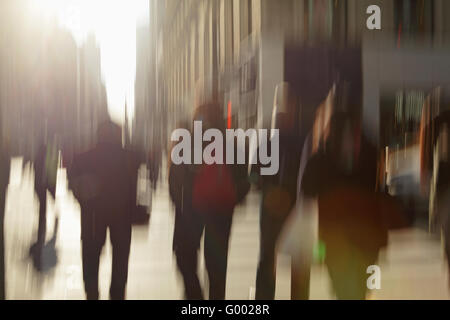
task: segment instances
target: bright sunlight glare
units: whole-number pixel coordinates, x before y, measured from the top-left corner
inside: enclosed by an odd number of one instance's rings
[[[147,23],[148,19],[148,0],[34,0],[34,7],[47,17],[56,17],[60,24],[71,31],[78,45],[82,44],[87,35],[94,34],[99,44],[101,52],[101,61],[102,73],[108,95],[108,109],[112,119],[123,125],[125,116],[125,102],[127,105],[128,117],[130,121],[134,113],[134,89],[136,65],[136,24]]]

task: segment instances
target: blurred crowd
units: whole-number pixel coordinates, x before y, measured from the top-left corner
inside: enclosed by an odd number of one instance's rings
[[[322,259],[328,268],[334,290],[338,299],[365,299],[367,292],[367,268],[376,264],[380,250],[386,246],[388,231],[411,226],[411,219],[402,202],[388,192],[385,179],[386,167],[385,151],[378,148],[363,133],[360,114],[349,111],[348,106],[339,102],[342,89],[339,84],[333,85],[316,114],[315,123],[306,135],[301,130],[300,98],[288,83],[281,83],[278,88],[281,95],[274,107],[272,126],[280,132],[279,156],[280,164],[278,174],[271,176],[260,175],[260,169],[266,164],[250,162],[248,143],[245,151],[247,160],[245,164],[173,164],[169,158],[168,180],[170,195],[175,207],[175,219],[173,249],[179,271],[183,278],[186,298],[195,300],[205,298],[197,273],[200,241],[204,233],[204,253],[209,282],[209,299],[225,299],[228,245],[235,207],[242,203],[252,187],[260,193],[260,251],[256,282],[256,299],[275,299],[276,254],[280,248],[292,255],[292,269],[291,290],[292,299],[308,299],[310,271],[315,243],[312,239],[315,230],[306,230],[302,225],[312,214],[318,214],[318,240],[322,247]],[[80,204],[83,277],[87,299],[99,299],[98,278],[100,256],[109,230],[113,253],[110,298],[125,299],[132,228],[136,224],[148,223],[149,216],[146,209],[136,205],[138,168],[143,164],[150,165],[148,178],[156,189],[162,164],[156,156],[146,159],[122,144],[122,128],[108,120],[99,126],[96,145],[89,150],[78,154],[63,162],[68,172],[69,186]],[[35,170],[35,190],[39,200],[39,224],[36,242],[31,245],[30,252],[37,270],[42,270],[43,260],[49,257],[42,252],[55,247],[58,225],[56,221],[52,239],[46,243],[46,194],[55,196],[56,172],[61,164],[56,140],[52,139],[41,146],[33,163]],[[432,158],[433,202],[438,209],[435,224],[442,229],[447,257],[449,253],[448,202],[448,143],[447,130],[449,118],[446,110],[433,119]],[[219,103],[212,101],[197,108],[191,121],[180,124],[180,128],[192,130],[193,121],[201,121],[205,129],[213,128],[225,132],[228,120],[217,113]],[[4,147],[2,154],[1,202],[4,208],[10,159]],[[167,145],[167,154],[171,153],[171,144]]]
[[[112,249],[112,268],[109,297],[115,300],[126,299],[129,260],[134,226],[148,224],[151,218],[151,203],[145,206],[138,202],[138,183],[143,165],[147,168],[145,178],[153,192],[167,183],[175,214],[172,248],[178,270],[183,280],[184,298],[193,300],[226,298],[229,241],[236,207],[244,205],[251,191],[259,196],[259,254],[255,283],[255,300],[275,299],[277,254],[283,252],[291,257],[291,300],[310,299],[311,266],[318,261],[326,265],[336,297],[345,300],[364,300],[368,293],[368,270],[378,263],[380,252],[388,246],[388,232],[412,227],[421,211],[417,199],[425,199],[429,231],[441,236],[450,270],[450,105],[438,85],[450,80],[441,75],[438,65],[431,64],[408,74],[408,66],[396,69],[394,63],[372,67],[371,61],[411,58],[402,45],[416,36],[425,43],[433,22],[421,17],[439,8],[422,1],[395,1],[394,40],[383,42],[390,50],[374,53],[357,41],[357,28],[347,35],[347,1],[285,1],[278,11],[274,1],[240,1],[236,7],[219,1],[201,1],[205,34],[187,19],[189,6],[173,1],[162,7],[150,2],[168,16],[173,11],[174,27],[171,20],[151,22],[162,34],[144,28],[137,33],[145,42],[136,63],[146,62],[136,72],[136,117],[129,122],[127,106],[122,127],[108,116],[108,101],[101,71],[100,51],[94,38],[89,38],[80,46],[52,20],[40,29],[26,24],[19,26],[25,37],[6,32],[0,20],[0,80],[7,80],[0,85],[0,299],[6,299],[5,284],[9,272],[5,268],[5,206],[13,156],[34,169],[34,191],[39,201],[37,233],[29,248],[29,256],[37,272],[45,272],[56,266],[60,211],[56,214],[52,232],[48,230],[47,197],[56,198],[58,169],[66,169],[69,188],[80,205],[81,250],[84,291],[88,300],[99,300],[99,266],[108,233]],[[194,135],[194,121],[201,121],[204,130],[213,129],[225,136],[227,129],[273,129],[279,132],[278,149],[266,148],[278,152],[279,170],[273,175],[261,175],[261,169],[269,166],[263,161],[256,161],[250,139],[232,149],[214,150],[224,156],[245,154],[244,164],[237,161],[196,164],[175,164],[171,157],[174,145],[170,138],[170,129],[182,128]],[[402,154],[418,149],[420,193],[408,192],[415,184],[400,174]],[[423,92],[414,89],[417,73],[433,68],[432,84]],[[208,278],[208,288],[203,287],[198,275],[201,247]],[[307,34],[300,45],[280,42],[285,29],[298,40],[302,30]],[[431,59],[424,53],[421,61],[447,62],[446,56],[433,47]],[[296,16],[283,20],[294,8],[305,16],[305,23],[298,23]],[[21,15],[20,10],[2,3],[4,9],[12,10],[6,23]],[[439,20],[440,38],[446,37],[444,20]],[[193,34],[184,34],[182,25],[194,25]],[[413,84],[397,88],[398,83],[410,79],[402,73],[409,75]],[[396,92],[385,92],[381,79],[392,86]],[[235,39],[233,25],[240,20],[239,36]],[[377,83],[368,71],[381,74]],[[363,82],[368,80],[374,87],[375,94]],[[233,18],[239,7],[242,18]]]

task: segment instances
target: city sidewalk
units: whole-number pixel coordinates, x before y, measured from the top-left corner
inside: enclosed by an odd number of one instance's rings
[[[20,160],[13,160],[11,180],[7,198],[7,206],[5,222],[7,295],[7,299],[84,299],[82,279],[80,242],[79,207],[72,194],[68,191],[64,171],[60,171],[56,201],[48,200],[48,237],[51,236],[55,213],[60,217],[59,233],[57,241],[58,263],[54,269],[44,275],[36,272],[28,255],[30,245],[35,238],[38,216],[38,202],[33,192],[32,174],[28,168],[22,173]],[[371,299],[449,299],[447,272],[441,249],[440,242],[420,229],[412,229],[391,234],[389,247],[382,255],[379,264],[381,268],[381,290],[372,292]],[[182,299],[182,286],[172,254],[172,239],[174,215],[166,184],[162,184],[153,197],[150,226],[134,227],[131,251],[128,287],[128,299]],[[228,270],[227,299],[249,299],[253,297],[259,246],[259,203],[257,194],[252,193],[248,197],[245,204],[236,210],[231,237]],[[316,264],[312,269],[311,292],[311,299],[333,299],[326,267]],[[289,257],[279,256],[277,274],[277,299],[289,299],[290,293]],[[107,299],[111,267],[111,248],[108,243],[104,248],[100,270],[101,298]],[[200,279],[206,281],[203,258],[200,254]]]

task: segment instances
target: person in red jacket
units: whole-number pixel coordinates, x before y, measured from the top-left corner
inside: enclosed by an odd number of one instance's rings
[[[224,300],[226,296],[226,284],[228,249],[228,244],[231,228],[234,209],[237,204],[242,201],[248,192],[250,187],[247,177],[247,165],[211,164],[175,164],[171,162],[169,172],[169,188],[171,198],[175,205],[175,226],[173,240],[173,249],[175,253],[178,268],[183,278],[185,291],[185,298],[189,300],[200,300],[204,298],[203,292],[197,274],[198,252],[202,235],[204,232],[204,252],[209,281],[209,300]],[[223,132],[225,127],[225,121],[220,115],[220,105],[216,103],[209,103],[198,107],[194,116],[194,121],[202,121],[203,129],[217,129]]]

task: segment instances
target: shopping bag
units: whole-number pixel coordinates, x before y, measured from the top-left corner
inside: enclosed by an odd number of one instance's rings
[[[318,242],[318,206],[316,198],[300,197],[288,218],[283,228],[278,241],[278,252],[289,255],[297,261],[312,261],[313,251]]]

